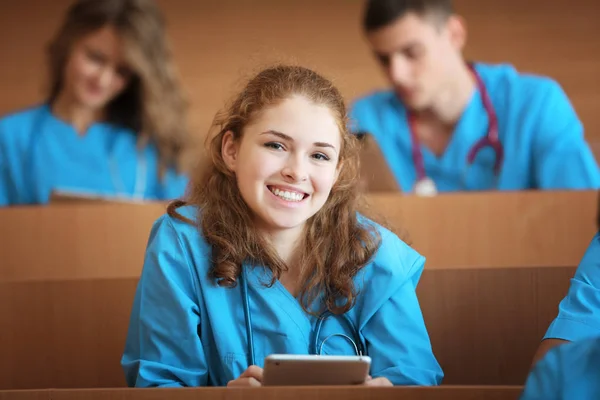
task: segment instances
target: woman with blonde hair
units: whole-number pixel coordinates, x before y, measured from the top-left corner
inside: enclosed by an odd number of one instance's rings
[[[182,154],[189,142],[186,124],[186,104],[178,83],[165,31],[163,16],[153,0],[78,0],[70,7],[62,24],[49,46],[50,87],[47,100],[42,104],[4,116],[0,121],[0,205],[33,204],[46,204],[54,192],[99,197],[151,200],[173,199],[182,195],[188,180]]]
[[[368,385],[439,385],[443,374],[433,352],[415,291],[426,260],[391,232],[358,213],[358,140],[347,129],[346,106],[340,93],[330,81],[309,69],[286,65],[267,68],[252,78],[226,111],[216,121],[210,145],[209,167],[199,174],[184,201],[171,202],[167,213],[156,221],[151,232],[142,273],[136,293],[122,363],[129,386],[261,386],[264,357],[273,354],[368,355],[372,361]]]

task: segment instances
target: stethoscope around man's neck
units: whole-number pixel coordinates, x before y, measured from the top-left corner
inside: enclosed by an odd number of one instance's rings
[[[109,159],[108,164],[114,191],[117,198],[126,198],[136,200],[141,200],[145,198],[145,194],[147,187],[147,158],[144,149],[136,149],[136,174],[134,186],[134,190],[131,195],[123,181],[119,168],[119,164],[115,155],[117,142],[119,138],[115,127],[110,132],[111,136],[108,148]],[[45,109],[40,114],[33,126],[33,131],[30,138],[29,149],[29,161],[28,166],[31,177],[30,181],[31,188],[35,188],[39,187],[35,166],[38,144],[44,125],[48,118],[57,118],[53,115],[50,103],[45,103]],[[66,190],[77,190],[80,188],[63,188]]]
[[[480,139],[469,149],[466,162],[468,169],[474,162],[477,155],[483,148],[488,147],[492,148],[495,153],[495,160],[493,169],[496,180],[500,172],[504,159],[504,149],[499,139],[497,115],[486,87],[480,75],[475,68],[474,63],[467,63],[468,67],[476,82],[477,87],[481,95],[483,105],[489,121],[486,135]],[[416,117],[413,112],[408,112],[408,122],[411,139],[411,148],[413,163],[416,174],[416,182],[414,186],[414,190],[415,194],[423,196],[431,196],[437,194],[437,189],[435,184],[431,178],[426,174],[421,146],[419,138],[416,132]],[[462,184],[466,188],[465,179],[465,171],[462,172]]]

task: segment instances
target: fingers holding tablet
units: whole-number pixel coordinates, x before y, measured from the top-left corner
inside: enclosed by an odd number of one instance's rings
[[[380,387],[390,387],[394,385],[389,380],[389,379],[384,377],[380,377],[374,378],[369,377],[365,382],[364,384],[367,386]]]
[[[258,387],[262,386],[263,376],[263,368],[253,365],[249,367],[236,379],[228,382],[227,387]]]

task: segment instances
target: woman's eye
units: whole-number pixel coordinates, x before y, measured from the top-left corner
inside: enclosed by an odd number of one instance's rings
[[[276,150],[280,150],[284,149],[283,145],[281,143],[275,142],[270,142],[265,144],[265,147],[271,148]]]
[[[92,61],[99,64],[104,63],[104,58],[102,55],[95,52],[89,51],[87,54],[88,58]]]
[[[312,156],[316,159],[326,161],[330,160],[330,158],[326,155],[322,153],[317,153]]]

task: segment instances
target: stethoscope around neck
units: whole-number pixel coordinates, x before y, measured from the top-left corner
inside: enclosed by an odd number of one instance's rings
[[[325,320],[334,314],[329,311],[324,311],[318,318],[312,333],[311,343],[310,344],[309,353],[313,355],[322,355],[323,344],[332,337],[337,336],[342,337],[351,343],[355,351],[355,355],[360,356],[367,356],[366,348],[358,331],[352,322],[346,314],[341,315],[340,318],[350,330],[352,337],[341,333],[336,333],[328,335],[323,341],[319,343],[320,333]],[[252,365],[256,365],[252,321],[252,316],[250,311],[248,289],[246,266],[242,266],[242,270],[239,277],[245,319],[247,348],[247,358],[248,366]]]
[[[133,195],[127,190],[120,173],[119,168],[119,164],[116,158],[115,153],[118,136],[114,127],[110,133],[112,135],[108,149],[109,156],[108,163],[112,183],[116,198],[124,198],[136,200],[141,200],[145,198],[145,194],[147,187],[147,158],[144,150],[137,148],[136,155],[136,174]],[[30,138],[29,149],[29,159],[28,166],[30,175],[30,188],[37,188],[39,184],[36,179],[37,175],[35,171],[36,151],[43,126],[47,119],[52,117],[51,105],[47,103],[44,110],[40,114],[33,126],[33,132]],[[72,190],[76,191],[81,188],[58,188],[67,191]]]
[[[504,150],[499,138],[497,115],[486,87],[479,73],[477,72],[473,63],[468,63],[468,67],[476,81],[477,87],[480,92],[483,104],[485,110],[489,121],[487,133],[484,137],[478,140],[469,150],[466,161],[466,166],[461,175],[462,188],[467,189],[466,178],[468,174],[468,170],[475,161],[477,155],[484,147],[491,147],[495,154],[495,159],[493,167],[494,178],[495,180],[494,187],[497,187],[497,182],[504,159]],[[416,172],[416,182],[414,186],[414,193],[421,196],[431,196],[437,194],[437,189],[435,184],[432,179],[427,176],[425,169],[422,152],[419,139],[416,133],[416,118],[414,114],[410,112],[408,114],[408,122],[411,139],[413,164]]]

